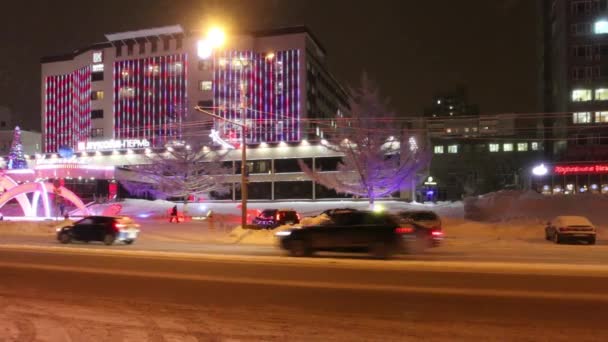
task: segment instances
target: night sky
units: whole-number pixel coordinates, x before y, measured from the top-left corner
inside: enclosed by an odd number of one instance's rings
[[[226,23],[229,28],[260,29],[281,26],[306,25],[313,31],[327,50],[330,71],[347,86],[356,84],[363,69],[377,82],[383,95],[390,98],[392,107],[402,115],[418,115],[429,105],[434,94],[460,86],[468,87],[470,102],[479,105],[482,113],[537,112],[537,41],[535,4],[533,0],[439,0],[427,1],[393,0],[360,1],[352,0],[175,0],[31,1],[10,5],[3,4],[3,15],[0,25],[2,47],[0,59],[0,104],[11,107],[19,123],[27,128],[40,130],[40,56],[65,53],[104,40],[103,34],[180,23],[187,29],[200,27],[206,19]]]

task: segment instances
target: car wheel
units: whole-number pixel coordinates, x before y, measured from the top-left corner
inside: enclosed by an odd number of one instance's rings
[[[588,244],[591,245],[595,245],[596,243],[596,238],[594,237],[590,238],[589,237]]]
[[[113,244],[115,240],[115,236],[112,234],[106,234],[104,237],[103,243],[106,245],[111,245]]]
[[[66,244],[71,242],[72,240],[71,235],[70,237],[69,233],[63,232],[61,233],[60,234],[58,239],[62,244]]]
[[[553,239],[554,243],[559,244],[563,241],[562,240],[560,236],[557,232],[554,232],[553,237]]]
[[[305,241],[301,240],[295,240],[291,242],[290,241],[289,251],[291,256],[296,257],[304,257],[312,255],[312,251],[311,249]]]
[[[128,245],[133,244],[134,240],[130,239],[128,240],[124,240],[124,243]]]
[[[370,254],[374,257],[378,259],[386,259],[390,258],[393,254],[393,250],[392,249],[387,243],[383,242],[374,242],[376,243],[372,243],[369,249]]]

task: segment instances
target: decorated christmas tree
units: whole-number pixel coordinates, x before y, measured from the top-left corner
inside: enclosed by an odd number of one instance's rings
[[[14,132],[13,139],[11,147],[9,154],[8,169],[22,169],[27,168],[27,163],[24,155],[22,142],[21,141],[21,132],[19,126],[16,126]]]

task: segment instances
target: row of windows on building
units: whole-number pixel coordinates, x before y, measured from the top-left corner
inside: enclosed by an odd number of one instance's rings
[[[597,112],[576,112],[572,114],[572,120],[574,124],[587,124],[595,122],[596,123],[608,123],[608,111],[601,111]]]
[[[592,100],[599,101],[608,101],[608,88],[598,88],[594,91],[591,89],[574,89],[571,94],[571,98],[573,102],[581,102],[594,101]]]
[[[592,23],[588,22],[584,22],[574,23],[570,25],[570,29],[571,35],[576,36],[580,36],[594,34],[598,35],[601,34],[608,34],[608,20],[601,19]]]
[[[601,11],[605,11],[607,8],[607,4],[606,0],[578,0],[570,2],[570,13],[574,15],[592,14],[597,13]]]
[[[538,142],[521,142],[517,143],[502,143],[502,152],[513,152],[515,151],[520,152],[535,151],[539,151],[541,147]],[[449,154],[458,154],[460,151],[460,145],[457,144],[447,145],[448,146],[440,145],[434,145],[433,150],[434,154],[443,154],[447,152]],[[491,143],[487,145],[487,152],[501,152],[501,144],[497,143]],[[485,144],[481,145],[477,145],[476,152],[482,152],[481,149],[485,149]]]
[[[163,51],[168,51],[171,46],[170,41],[175,39],[175,48],[179,50],[183,47],[183,37],[179,36],[175,37],[164,36],[159,39],[154,38],[150,39],[150,53],[154,53],[158,52],[159,45],[159,41],[161,42]],[[115,46],[116,52],[116,56],[119,57],[123,55],[123,51],[127,50],[126,51],[127,56],[132,56],[136,49],[141,56],[147,53],[147,46],[146,42],[128,42],[125,44],[119,44]]]

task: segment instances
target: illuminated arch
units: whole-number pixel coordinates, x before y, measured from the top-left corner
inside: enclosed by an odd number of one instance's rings
[[[15,197],[24,212],[24,216],[28,216],[32,211],[32,207],[29,200],[25,194],[19,194]],[[9,190],[18,186],[17,182],[11,178],[5,175],[0,175],[0,186],[5,189]]]
[[[27,204],[21,206],[24,212],[24,216],[37,216],[37,206],[40,195],[42,195],[43,205],[45,212],[45,216],[50,217],[50,206],[48,198],[48,193],[54,193],[73,203],[80,210],[84,216],[89,214],[88,210],[83,202],[76,194],[64,187],[55,188],[55,186],[49,183],[41,182],[32,182],[30,183],[25,183],[11,188],[0,196],[0,208],[12,199],[22,195],[26,198]],[[25,195],[28,193],[34,193],[33,199],[34,205],[33,207]]]

